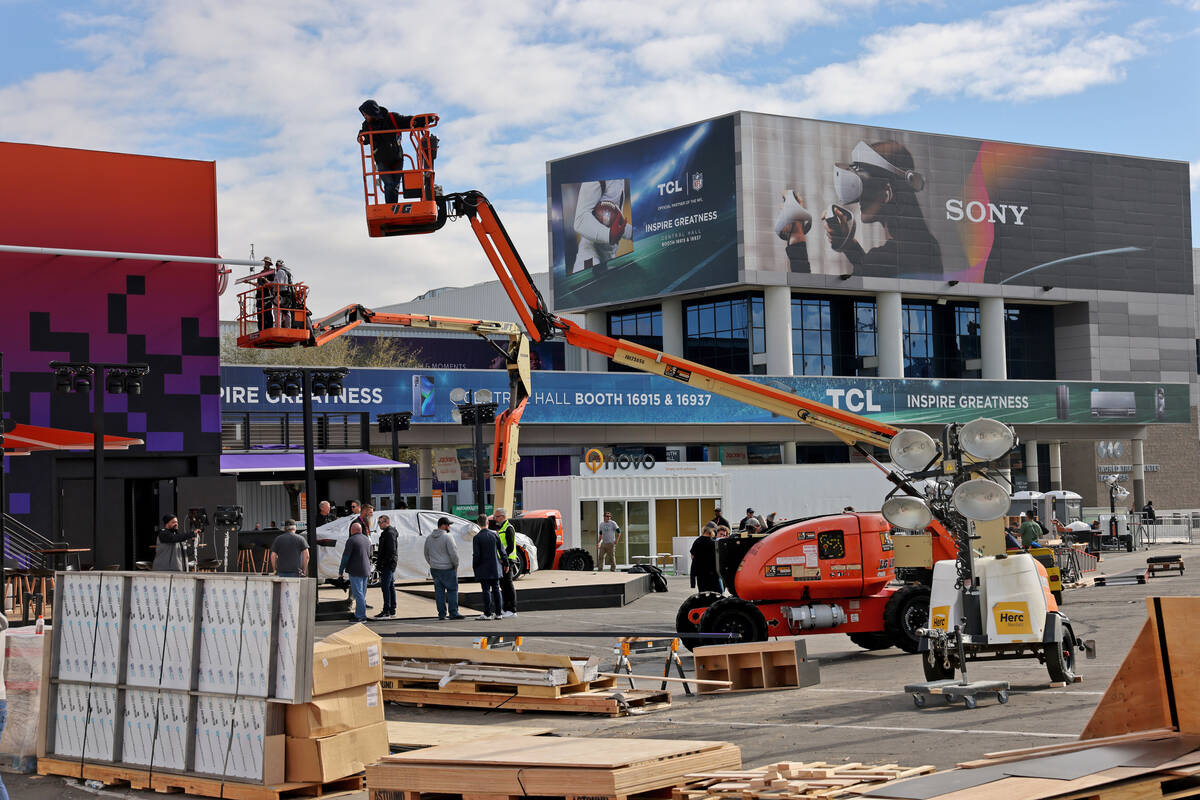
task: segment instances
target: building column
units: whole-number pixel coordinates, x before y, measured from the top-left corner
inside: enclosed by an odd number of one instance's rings
[[[903,343],[902,298],[900,292],[881,292],[876,295],[876,312],[878,376],[896,378],[904,376]]]
[[[793,465],[797,464],[797,443],[793,441],[785,441],[781,443],[782,453],[782,463],[785,465]]]
[[[787,286],[764,286],[764,308],[766,331],[767,374],[778,376],[793,376],[792,322],[791,289]]]
[[[590,331],[606,335],[608,334],[607,313],[603,311],[588,311],[585,315],[585,328]],[[588,352],[586,359],[586,370],[593,372],[608,372],[608,358],[600,354]]]
[[[1006,357],[1004,300],[999,297],[986,297],[980,299],[982,378],[986,380],[1007,380]],[[1046,343],[1049,348],[1053,343]]]
[[[1061,454],[1061,442],[1055,441],[1050,443],[1049,447],[1050,463],[1050,491],[1058,491],[1063,489]]]
[[[418,497],[431,497],[433,489],[433,461],[432,450],[428,448],[422,448],[418,450]]]
[[[661,303],[662,323],[662,351],[668,354],[679,356],[683,355],[684,347],[685,327],[681,300],[677,298],[664,298]]]
[[[1142,509],[1146,503],[1145,478],[1144,440],[1134,438],[1131,442],[1132,448],[1132,497],[1133,507],[1138,510]]]
[[[1028,490],[1033,491],[1039,491],[1039,479],[1038,475],[1039,469],[1037,448],[1038,442],[1035,440],[1025,442],[1025,461]]]

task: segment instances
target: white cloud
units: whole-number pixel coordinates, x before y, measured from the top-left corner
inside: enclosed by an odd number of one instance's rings
[[[916,24],[866,35],[853,58],[789,76],[786,65],[807,62],[810,42],[852,29],[869,30],[877,1],[668,0],[651,4],[630,0],[519,0],[463,6],[438,0],[416,0],[399,6],[356,0],[274,0],[245,4],[224,0],[140,0],[124,3],[120,14],[62,16],[63,37],[87,64],[0,87],[0,113],[5,139],[218,160],[220,248],[229,257],[245,257],[252,241],[258,254],[284,258],[312,288],[316,313],[352,302],[384,304],[408,299],[434,286],[477,282],[493,276],[466,223],[452,224],[436,235],[373,241],[366,236],[355,135],[360,120],[355,107],[368,95],[404,113],[431,111],[443,114],[438,179],[448,190],[479,188],[494,201],[530,269],[541,270],[548,264],[543,193],[546,160],[737,109],[831,117],[893,112],[931,97],[1023,101],[1074,93],[1121,79],[1121,67],[1141,51],[1137,33],[1104,31],[1102,4],[1088,0],[1039,2],[941,24]],[[773,58],[767,81],[754,72],[765,57]],[[227,296],[222,314],[233,313]]]

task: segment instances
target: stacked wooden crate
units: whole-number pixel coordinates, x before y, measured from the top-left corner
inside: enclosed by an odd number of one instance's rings
[[[697,679],[730,682],[729,688],[711,684],[697,684],[700,693],[753,690],[794,688],[818,684],[820,680],[819,666],[815,660],[808,659],[805,642],[801,639],[778,639],[768,641],[726,645],[700,646],[693,651]]]

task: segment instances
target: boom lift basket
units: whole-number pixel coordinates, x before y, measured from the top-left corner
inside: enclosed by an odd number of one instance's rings
[[[362,132],[358,135],[368,230],[370,237],[383,237],[434,232],[446,223],[446,209],[436,197],[433,165],[438,141],[430,131],[438,122],[438,114],[426,113],[413,116],[409,127]],[[401,147],[400,170],[379,170],[372,156],[371,137],[396,136]],[[396,203],[387,203],[383,190],[383,176],[400,175],[398,198]]]

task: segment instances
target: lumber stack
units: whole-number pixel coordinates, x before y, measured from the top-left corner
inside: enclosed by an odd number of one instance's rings
[[[489,709],[502,707],[514,711],[552,711],[605,714],[614,716],[666,707],[670,705],[670,692],[627,689],[616,692],[614,678],[601,676],[597,659],[576,659],[563,655],[390,642],[383,644],[384,667],[383,694],[387,701],[423,706],[430,705]]]
[[[434,747],[389,756],[367,769],[367,785],[373,799],[398,798],[417,800],[426,793],[483,800],[524,796],[613,800],[654,793],[664,796],[689,773],[704,769],[738,769],[742,765],[739,747],[722,742],[680,740],[573,738],[516,736]]]
[[[894,764],[866,765],[860,763],[834,764],[818,762],[781,762],[752,770],[699,773],[685,776],[683,784],[674,790],[671,800],[791,800],[800,798],[856,796],[890,781],[931,773],[936,769],[931,765],[908,768]]]

